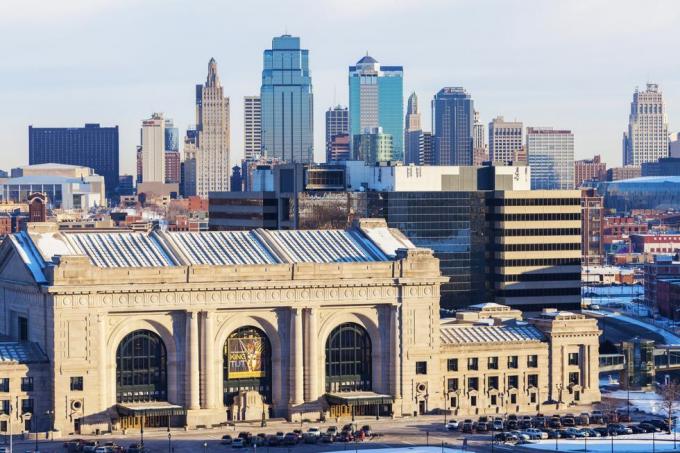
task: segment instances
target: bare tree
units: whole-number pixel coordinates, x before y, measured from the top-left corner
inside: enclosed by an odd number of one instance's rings
[[[662,406],[664,411],[664,415],[667,415],[668,433],[670,434],[673,427],[673,412],[680,407],[680,384],[676,379],[660,385],[658,388],[658,392],[662,399]]]

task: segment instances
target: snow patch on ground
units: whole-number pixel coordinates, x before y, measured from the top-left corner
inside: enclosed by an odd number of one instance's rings
[[[416,446],[412,447],[390,447],[371,449],[359,449],[363,453],[384,453],[388,452],[419,453],[465,453],[463,450],[437,447],[423,447]],[[328,453],[340,453],[346,450],[338,450]],[[351,450],[355,449],[352,446]]]
[[[653,449],[657,452],[679,451],[680,447],[680,435],[678,438],[677,449],[674,449],[674,440],[673,435],[663,434],[656,434],[652,440],[651,434],[640,434],[638,435],[628,435],[624,437],[614,437],[612,450],[612,438],[600,439],[587,438],[587,442],[582,439],[560,439],[557,443],[557,449],[555,440],[544,440],[529,444],[522,445],[523,447],[540,451],[581,452],[591,452],[596,453],[613,451],[617,453],[650,453]]]

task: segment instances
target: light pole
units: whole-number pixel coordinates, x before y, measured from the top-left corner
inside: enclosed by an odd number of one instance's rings
[[[171,440],[170,421],[171,416],[169,414],[168,416],[167,430],[168,440],[168,453],[171,453],[172,451]]]
[[[446,430],[447,418],[447,409],[448,391],[446,377],[444,377],[443,387],[444,401],[444,426]]]
[[[141,419],[140,439],[141,446],[144,447],[144,432],[145,416],[146,415],[142,414]]]
[[[207,442],[204,442],[203,445],[204,449],[204,453],[207,452]]]
[[[46,411],[45,410],[45,414],[48,418],[49,422],[48,430],[46,434],[46,438],[49,440],[49,433],[54,431],[54,411],[50,409]]]

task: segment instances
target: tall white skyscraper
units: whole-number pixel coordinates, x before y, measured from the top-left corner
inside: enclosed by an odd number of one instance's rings
[[[637,88],[633,95],[629,119],[628,131],[623,133],[623,165],[633,165],[638,166],[646,162],[655,162],[660,158],[669,156],[669,146],[668,123],[662,94],[657,84],[647,83],[647,90],[640,92]]]
[[[151,182],[156,182],[165,183],[165,121],[162,113],[153,113],[150,119],[143,120],[141,132],[141,151],[142,181],[146,183]]]
[[[229,113],[230,107],[229,98],[224,96],[223,90],[217,72],[217,66],[213,57],[209,63],[207,79],[205,85],[196,85],[196,117],[197,127],[196,176],[196,195],[207,198],[209,191],[229,191],[231,171],[230,164],[230,120]]]
[[[417,94],[414,91],[408,98],[406,115],[405,120],[404,144],[405,148],[404,159],[406,164],[412,164],[421,165],[420,156],[421,137],[423,133],[421,125],[421,116],[419,111]]]
[[[491,121],[488,126],[489,136],[489,152],[490,158],[493,162],[506,163],[517,160],[517,155],[521,152],[523,145],[523,122],[506,122],[502,116],[498,116]]]
[[[474,112],[473,135],[473,149],[481,149],[486,147],[485,132],[484,124],[480,122],[480,116],[479,111],[475,110]]]
[[[570,190],[574,188],[574,134],[569,130],[561,130],[545,127],[538,128],[530,126],[527,130],[526,144],[527,144],[528,163],[531,169],[531,190],[545,189],[550,190]]]
[[[261,155],[261,105],[260,96],[244,96],[244,156],[246,160],[253,160]]]

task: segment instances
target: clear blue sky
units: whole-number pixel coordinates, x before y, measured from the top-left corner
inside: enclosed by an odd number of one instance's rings
[[[134,173],[135,148],[139,140],[140,121],[158,110],[173,118],[182,131],[194,121],[194,85],[205,79],[209,57],[216,57],[221,81],[231,99],[232,163],[242,156],[242,96],[259,93],[263,49],[270,46],[272,36],[288,32],[301,37],[303,46],[309,49],[315,100],[315,146],[317,161],[323,156],[324,111],[334,103],[347,104],[347,67],[368,52],[383,64],[405,66],[405,93],[418,92],[425,126],[430,124],[429,100],[442,86],[463,86],[471,93],[484,124],[497,115],[523,121],[526,126],[552,126],[574,130],[577,159],[600,153],[609,164],[621,165],[621,134],[625,128],[633,89],[650,81],[659,83],[665,96],[671,131],[680,130],[680,1],[585,0],[581,1],[532,0],[379,0],[239,1],[24,0],[0,2],[0,149],[3,157],[0,169],[28,163],[27,126],[79,126],[88,121],[121,126],[121,172]]]

